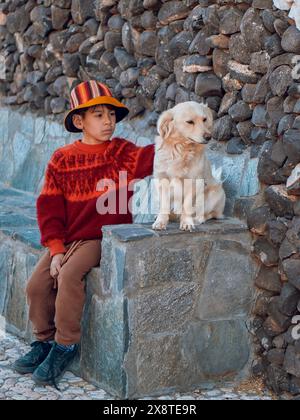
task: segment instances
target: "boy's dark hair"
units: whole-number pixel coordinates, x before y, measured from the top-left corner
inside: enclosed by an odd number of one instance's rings
[[[93,112],[99,105],[94,105],[96,106],[93,106],[86,108],[79,109],[75,111],[73,115],[77,114],[83,117],[84,117],[86,113],[89,110],[87,109],[92,109]],[[113,110],[115,109],[115,107],[111,105],[107,104],[102,104],[104,105],[110,109]]]

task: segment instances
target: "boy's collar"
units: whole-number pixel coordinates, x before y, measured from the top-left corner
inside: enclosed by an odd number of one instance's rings
[[[97,152],[101,152],[106,150],[107,148],[111,143],[112,139],[111,139],[95,145],[84,143],[83,144],[82,139],[79,139],[74,142],[74,146],[84,152],[93,152],[91,153]]]

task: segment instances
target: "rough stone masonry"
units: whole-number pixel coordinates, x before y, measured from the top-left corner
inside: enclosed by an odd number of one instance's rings
[[[247,219],[249,227],[254,236],[253,254],[261,266],[256,282],[257,296],[254,312],[253,332],[257,349],[256,373],[265,376],[269,385],[278,393],[285,391],[300,395],[300,341],[293,337],[294,326],[291,322],[300,311],[300,241],[299,171],[300,153],[300,73],[298,64],[300,51],[300,32],[298,28],[297,1],[249,0],[185,0],[181,1],[147,0],[28,0],[13,0],[0,2],[0,41],[2,72],[0,91],[4,103],[22,110],[41,110],[47,114],[53,113],[61,117],[66,108],[69,88],[82,80],[93,78],[106,82],[131,110],[131,119],[148,111],[151,115],[150,124],[155,125],[158,115],[164,110],[186,100],[206,101],[215,112],[215,126],[213,134],[216,148],[225,145],[227,154],[242,154],[249,150],[252,158],[259,158],[260,194],[237,204],[239,215]],[[282,3],[288,3],[288,7],[282,7]]]

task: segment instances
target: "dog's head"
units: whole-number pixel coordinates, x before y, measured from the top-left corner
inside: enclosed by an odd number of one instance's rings
[[[172,134],[177,133],[188,140],[201,144],[206,144],[211,135],[213,124],[213,115],[211,109],[205,104],[192,101],[178,104],[173,108],[164,112],[160,117],[157,124],[157,128],[160,135],[164,140]]]

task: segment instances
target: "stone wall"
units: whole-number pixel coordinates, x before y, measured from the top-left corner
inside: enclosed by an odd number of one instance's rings
[[[300,53],[299,40],[300,34],[286,12],[272,9],[273,0],[218,1],[200,0],[167,1],[153,0],[55,0],[35,1],[14,0],[0,3],[0,44],[6,71],[1,84],[1,91],[7,104],[17,104],[29,109],[42,109],[47,113],[63,114],[67,107],[69,88],[85,79],[93,78],[106,82],[131,109],[130,118],[147,111],[152,112],[152,119],[148,124],[155,124],[158,114],[179,102],[189,100],[206,101],[215,112],[216,121],[213,137],[218,142],[226,142],[227,153],[242,153],[247,146],[251,147],[252,156],[256,156],[266,139],[274,139],[277,135],[277,125],[283,105],[280,101],[292,82],[290,69],[294,53]],[[290,101],[285,106],[284,112],[289,114],[293,106]],[[279,127],[282,133],[289,121],[285,119]]]
[[[266,126],[265,115],[267,111],[275,118],[277,102],[273,100],[268,81],[270,76],[281,91],[286,91],[286,83],[281,80],[282,71],[285,75],[294,54],[285,52],[280,43],[280,36],[284,34],[286,50],[297,50],[297,40],[293,40],[293,26],[284,11],[272,11],[272,1],[248,1],[240,2],[197,0],[174,1],[92,0],[58,0],[32,1],[15,0],[0,3],[0,43],[2,63],[6,71],[0,84],[4,104],[16,106],[22,114],[26,109],[41,112],[39,139],[43,137],[43,114],[57,115],[57,121],[61,121],[68,106],[69,89],[80,81],[90,78],[95,78],[108,84],[119,98],[125,102],[131,110],[132,126],[137,125],[137,117],[144,118],[144,125],[140,124],[140,132],[148,131],[148,142],[153,140],[158,115],[164,110],[186,100],[206,101],[215,112],[216,122],[212,140],[209,147],[210,155],[216,167],[223,166],[223,177],[227,198],[226,215],[232,215],[236,197],[258,194],[257,165],[263,141],[276,135],[273,120]],[[36,192],[41,180],[45,162],[34,168],[33,174],[40,180],[33,180],[25,188]],[[23,174],[14,179],[13,187],[23,188],[25,178]],[[55,140],[49,139],[46,156],[59,138],[54,127]],[[31,150],[27,150],[29,157],[34,155]],[[10,173],[3,169],[6,178]],[[253,24],[256,36],[252,35]],[[7,164],[12,165],[9,158]]]
[[[266,377],[266,383],[277,393],[290,392],[295,395],[300,394],[300,340],[298,327],[300,307],[300,253],[299,232],[300,234],[299,179],[300,99],[299,66],[300,38],[300,33],[293,24],[286,27],[281,18],[272,22],[279,39],[279,50],[274,51],[266,76],[269,86],[266,103],[255,108],[254,112],[271,135],[267,136],[261,150],[258,167],[258,174],[261,185],[261,194],[254,200],[245,200],[242,206],[254,239],[253,254],[261,266],[256,279],[257,295],[254,311],[253,331],[255,339],[257,359],[253,367],[253,373]],[[291,9],[289,16],[296,17],[296,24],[299,25],[300,12],[298,3],[290,2],[289,7],[283,7],[283,1],[273,2],[287,12]],[[290,47],[286,47],[286,41],[292,33],[292,37],[288,42]]]
[[[254,255],[261,264],[261,268],[256,279],[256,285],[259,289],[255,310],[254,331],[256,335],[257,352],[261,357],[255,367],[256,374],[266,374],[268,384],[278,393],[289,391],[298,395],[300,391],[300,350],[299,329],[296,324],[299,323],[300,301],[300,245],[299,241],[300,227],[299,196],[299,163],[300,156],[298,151],[300,138],[297,129],[300,119],[295,115],[291,114],[286,117],[293,122],[293,127],[280,135],[276,141],[267,142],[259,164],[259,177],[263,185],[263,196],[259,206],[250,205],[247,212],[248,224],[255,239],[253,250]],[[287,100],[298,101],[290,96]]]

